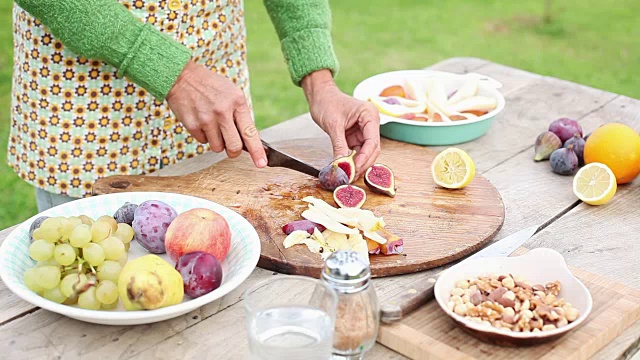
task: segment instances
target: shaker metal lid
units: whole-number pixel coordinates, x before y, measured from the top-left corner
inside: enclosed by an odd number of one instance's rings
[[[325,263],[322,276],[334,280],[364,280],[370,278],[370,269],[368,263],[364,261],[359,253],[349,250],[338,250],[330,255],[326,260]]]

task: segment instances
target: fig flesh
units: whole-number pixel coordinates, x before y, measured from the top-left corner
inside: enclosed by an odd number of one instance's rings
[[[356,154],[356,151],[352,150],[350,154],[346,156],[340,157],[334,160],[333,163],[337,165],[344,171],[348,178],[348,182],[349,184],[354,182],[356,177],[356,169],[355,165],[354,158]]]
[[[323,225],[307,220],[299,220],[288,223],[281,228],[285,234],[288,235],[297,230],[305,231],[311,235],[314,233],[314,229],[318,227],[318,230],[322,232],[326,229]]]
[[[394,174],[390,168],[382,164],[377,163],[372,166],[366,171],[364,179],[365,184],[374,192],[384,194],[393,197],[396,195],[396,191]]]
[[[575,134],[575,135],[564,143],[564,147],[567,148],[571,145],[573,145],[573,150],[577,156],[579,161],[580,166],[584,165],[584,149],[586,141],[586,140],[582,138],[579,134]]]
[[[359,208],[363,205],[366,200],[366,195],[365,191],[358,187],[351,185],[344,185],[335,189],[333,196],[336,203],[340,208]]]
[[[547,131],[540,134],[536,139],[534,149],[535,150],[534,161],[540,161],[549,159],[551,153],[562,146],[562,142],[558,136],[554,132]]]
[[[349,179],[345,171],[336,164],[332,163],[320,170],[319,177],[320,184],[325,190],[334,191],[338,186],[349,184]]]
[[[582,129],[579,123],[575,120],[567,118],[561,118],[552,122],[549,127],[549,130],[557,135],[563,143],[574,136],[576,134],[583,135]]]
[[[553,171],[554,172],[561,175],[573,175],[577,170],[579,166],[578,158],[576,154],[573,150],[573,145],[570,145],[566,148],[562,148],[555,150],[552,154],[550,158],[550,164]]]

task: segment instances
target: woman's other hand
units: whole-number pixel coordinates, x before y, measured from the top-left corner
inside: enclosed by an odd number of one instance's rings
[[[334,157],[348,155],[351,149],[356,150],[357,154],[355,160],[357,176],[361,176],[376,160],[380,153],[380,139],[379,128],[380,120],[378,110],[370,103],[358,100],[341,92],[334,82],[330,70],[320,70],[307,75],[302,81],[302,86],[308,101],[312,118],[330,137],[332,142]]]

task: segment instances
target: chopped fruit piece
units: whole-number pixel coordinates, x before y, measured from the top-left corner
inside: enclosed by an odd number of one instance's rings
[[[375,97],[368,100],[371,102],[378,108],[381,113],[389,116],[398,117],[411,113],[416,114],[422,113],[426,110],[427,106],[426,102],[418,102],[418,101],[392,97],[393,98],[385,98]],[[398,100],[396,101],[391,101],[390,99]]]
[[[334,160],[333,163],[338,166],[344,171],[348,178],[348,183],[352,183],[356,178],[356,169],[355,165],[354,158],[356,154],[356,151],[352,150],[350,154],[346,156],[341,157]]]
[[[333,196],[336,203],[340,208],[359,208],[365,203],[366,199],[366,195],[365,191],[360,188],[356,186],[350,185],[344,185],[339,187],[334,191]]]

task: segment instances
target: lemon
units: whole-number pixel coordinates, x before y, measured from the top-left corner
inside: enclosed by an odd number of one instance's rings
[[[616,177],[610,168],[604,164],[595,162],[587,165],[578,171],[573,180],[573,190],[575,195],[584,202],[591,205],[600,205],[605,204],[611,200],[616,192],[617,186]]]
[[[426,109],[426,103],[424,103],[395,96],[388,97],[374,97],[369,99],[379,110],[383,114],[395,117],[401,117],[407,114],[416,114],[423,113]]]
[[[448,148],[437,155],[433,160],[431,169],[433,178],[436,184],[443,187],[451,189],[461,189],[468,185],[473,179],[475,175],[475,164],[469,155],[461,149],[455,148]]]

